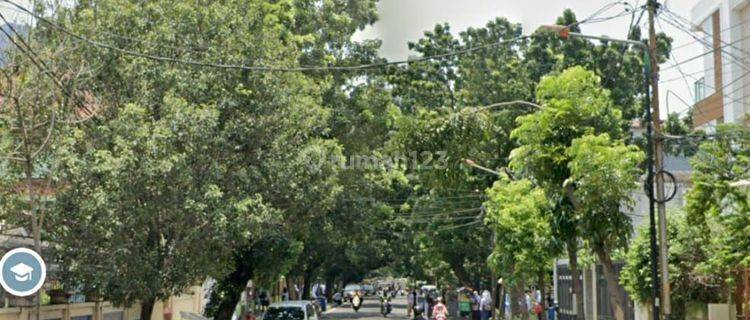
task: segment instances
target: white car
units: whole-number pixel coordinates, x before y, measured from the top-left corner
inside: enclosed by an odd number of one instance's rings
[[[318,320],[319,318],[312,303],[309,301],[285,301],[271,304],[262,319],[265,320]]]

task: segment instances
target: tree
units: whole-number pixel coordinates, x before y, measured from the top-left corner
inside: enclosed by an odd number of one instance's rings
[[[529,110],[523,109],[510,109],[495,113],[474,108],[482,105],[510,100],[529,100],[530,88],[525,77],[518,76],[521,58],[517,45],[491,46],[498,41],[514,39],[520,36],[520,26],[499,17],[480,28],[471,28],[455,37],[447,24],[436,25],[434,29],[425,33],[422,39],[409,44],[411,49],[425,56],[484,46],[489,49],[434,60],[422,61],[391,70],[388,80],[392,83],[394,100],[404,115],[396,124],[396,132],[390,142],[391,151],[415,159],[408,171],[413,191],[404,214],[408,217],[405,225],[413,232],[417,254],[431,266],[447,265],[460,283],[474,287],[491,284],[485,258],[492,252],[489,229],[474,220],[483,201],[479,192],[491,186],[494,178],[483,173],[474,171],[463,164],[463,159],[471,159],[486,166],[497,167],[506,165],[512,142],[508,137],[516,116]]]
[[[50,220],[57,227],[50,232],[65,279],[71,287],[81,285],[84,291],[106,297],[114,303],[128,305],[140,300],[142,318],[150,317],[154,303],[179,293],[200,278],[210,274],[220,274],[231,251],[232,236],[243,234],[248,238],[257,234],[265,221],[275,221],[274,213],[265,207],[260,197],[226,206],[222,200],[223,192],[218,185],[220,170],[213,158],[218,146],[217,135],[218,112],[207,106],[192,106],[177,98],[169,98],[161,105],[162,117],[154,121],[147,109],[133,104],[126,105],[107,125],[96,130],[72,129],[56,156],[61,161],[59,178],[69,186],[57,195],[57,210]],[[249,212],[255,214],[254,219],[247,219]]]
[[[209,239],[195,247],[204,249],[224,240],[221,250],[191,250],[154,238],[126,238],[129,228],[141,223],[124,210],[107,212],[114,221],[126,221],[120,226],[103,226],[93,236],[133,240],[121,246],[157,255],[147,264],[152,270],[132,279],[122,279],[110,270],[131,266],[126,258],[128,250],[111,250],[108,269],[104,270],[85,253],[61,261],[61,268],[70,269],[71,282],[82,279],[74,273],[89,264],[92,270],[102,270],[85,279],[120,303],[161,298],[209,275],[231,274],[244,267],[235,260],[250,249],[263,249],[269,246],[253,244],[264,235],[257,228],[259,220],[274,216],[267,222],[291,235],[306,231],[294,228],[325,213],[340,190],[336,166],[321,160],[342,153],[339,144],[325,136],[331,111],[321,103],[323,82],[301,73],[260,73],[195,66],[185,62],[170,63],[101,48],[87,42],[66,52],[67,61],[91,62],[91,78],[77,79],[76,85],[87,88],[101,107],[95,117],[79,124],[69,132],[68,150],[62,153],[69,161],[65,179],[94,191],[109,190],[103,197],[131,198],[141,217],[173,219],[206,212],[203,231],[196,233],[196,226],[186,226],[184,234],[175,229],[159,229],[147,224],[143,232],[173,240],[196,241],[191,234],[206,234]],[[294,29],[297,2],[233,1],[204,3],[199,1],[150,1],[144,4],[134,4],[129,1],[107,0],[103,1],[79,1],[73,6],[50,11],[49,19],[71,31],[108,45],[181,61],[219,61],[236,64],[297,65],[304,55],[302,48],[312,39]],[[84,219],[97,208],[124,207],[123,202],[114,201],[110,204],[92,203],[86,194],[70,189],[61,198],[59,218]],[[159,281],[146,285],[138,282],[166,271],[154,267],[160,262],[189,258],[183,274],[165,276]],[[58,28],[40,22],[35,33],[50,48],[67,43]],[[162,153],[122,143],[131,139],[164,148]],[[248,278],[239,286],[227,286],[233,290],[220,297],[236,302]],[[145,179],[164,175],[180,178],[172,187]],[[78,217],[66,210],[77,204],[91,204]],[[69,241],[73,234],[61,229],[56,236],[62,242]],[[91,242],[92,250],[106,250],[108,243]],[[184,198],[166,198],[169,194],[178,195],[178,186],[186,189]],[[101,288],[104,283],[129,283],[129,286]],[[177,207],[199,206],[192,211],[178,212]],[[61,250],[74,247],[75,241],[61,244]],[[180,145],[182,134],[194,138]],[[130,175],[121,174],[125,168],[136,171]],[[197,261],[209,262],[206,266],[194,267]],[[108,189],[112,185],[124,185],[125,189]],[[105,186],[99,175],[110,178]],[[235,274],[258,274],[241,270]],[[219,304],[234,309],[234,303]],[[311,170],[311,164],[324,164]],[[145,166],[131,166],[139,161]]]
[[[612,257],[612,252],[627,248],[632,230],[631,218],[625,213],[632,209],[632,193],[638,186],[637,182],[641,172],[639,165],[645,158],[643,153],[634,145],[625,145],[622,141],[612,140],[607,133],[599,135],[588,135],[575,139],[566,151],[566,155],[570,158],[569,167],[571,175],[567,183],[575,185],[575,189],[570,196],[575,198],[574,203],[576,213],[580,215],[579,226],[582,238],[587,242],[603,267],[607,284],[607,290],[611,300],[615,317],[620,320],[625,319],[624,308],[627,303],[619,288],[619,276]]]
[[[544,292],[546,277],[551,268],[551,262],[556,256],[557,252],[551,229],[551,209],[550,203],[543,189],[533,186],[532,182],[526,179],[513,181],[508,177],[501,177],[487,192],[488,200],[485,204],[486,210],[486,223],[493,229],[494,239],[494,249],[488,260],[492,267],[499,271],[507,287],[511,288],[511,307],[513,316],[527,318],[528,314],[527,310],[521,310],[518,302],[523,296],[525,285],[537,280]]]
[[[732,291],[732,299],[735,303],[737,314],[743,314],[744,289],[748,284],[744,283],[746,269],[750,266],[748,247],[750,239],[747,227],[750,222],[750,202],[747,191],[740,187],[733,187],[730,183],[750,178],[750,132],[747,128],[736,125],[723,125],[718,127],[715,134],[701,143],[697,153],[691,160],[693,171],[692,177],[693,187],[688,193],[686,209],[688,222],[700,229],[700,238],[710,249],[710,254],[702,264],[704,270],[725,279],[726,288]]]
[[[589,156],[592,164],[601,166],[602,174],[621,174],[621,179],[633,178],[630,171],[605,172],[610,169],[625,170],[630,163],[636,168],[638,156],[610,159],[599,159],[595,155],[585,153],[585,146],[610,154],[616,151],[635,152],[622,144],[622,112],[613,103],[608,90],[601,87],[599,77],[581,67],[573,67],[558,74],[544,77],[537,87],[537,101],[543,106],[539,111],[518,118],[518,127],[512,133],[519,146],[511,152],[510,167],[521,176],[531,178],[544,190],[553,205],[552,232],[566,246],[573,280],[578,278],[578,261],[579,237],[596,245],[604,245],[596,251],[602,265],[612,264],[607,254],[598,255],[614,248],[608,239],[600,238],[602,231],[597,230],[596,214],[604,214],[614,219],[611,230],[618,237],[627,237],[629,224],[622,224],[625,218],[619,211],[599,212],[594,210],[604,210],[604,206],[600,208],[585,207],[599,201],[586,198],[591,204],[583,204],[576,194],[580,190],[596,191],[598,196],[606,194],[604,182],[601,176],[587,176],[578,163]],[[619,192],[607,205],[610,210],[615,202],[620,203],[626,199]],[[580,283],[573,281],[574,293],[580,290]],[[628,183],[620,188],[631,188],[634,183]],[[604,160],[623,160],[623,164]],[[591,184],[584,186],[578,179]],[[614,299],[616,303],[623,299]],[[616,283],[610,287],[616,288]]]
[[[669,211],[668,235],[670,243],[669,262],[671,294],[674,318],[685,318],[688,305],[695,302],[710,303],[718,303],[728,300],[722,287],[723,279],[720,274],[707,273],[701,265],[708,261],[711,250],[701,226],[692,225],[688,220],[685,212],[681,210]],[[625,265],[622,270],[620,282],[634,300],[644,303],[650,303],[652,299],[652,284],[650,272],[650,243],[648,226],[644,225],[637,229],[636,237],[632,241],[625,256]]]
[[[565,153],[575,139],[587,134],[609,133],[611,137],[622,137],[622,121],[620,109],[616,108],[609,97],[608,91],[600,87],[600,80],[595,74],[580,67],[573,67],[559,74],[543,78],[537,88],[537,101],[544,107],[535,113],[520,117],[517,121],[519,125],[512,133],[518,144],[518,148],[514,149],[511,155],[510,167],[522,176],[530,177],[544,189],[554,205],[552,223],[552,232],[566,247],[570,265],[572,279],[579,279],[578,257],[580,230],[580,218],[562,185],[570,178],[569,159]],[[582,288],[579,281],[573,281],[573,291],[582,294]],[[579,308],[583,307],[579,301]]]

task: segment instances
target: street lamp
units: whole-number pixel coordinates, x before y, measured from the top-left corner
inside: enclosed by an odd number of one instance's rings
[[[464,163],[471,167],[490,173],[494,175],[500,176],[503,175],[499,172],[477,164],[472,160],[470,159],[463,159]]]
[[[614,39],[604,36],[599,36],[587,35],[571,31],[569,26],[555,25],[542,25],[537,31],[557,34],[564,39],[568,39],[572,37],[620,43],[631,45],[640,49],[643,53],[644,65],[643,69],[644,77],[644,86],[646,94],[646,112],[645,119],[647,123],[647,155],[646,162],[647,170],[646,188],[648,188],[649,206],[650,237],[651,247],[651,268],[653,304],[653,319],[660,319],[659,304],[659,273],[657,264],[658,258],[658,248],[656,240],[656,229],[655,204],[653,183],[655,174],[654,169],[654,145],[652,113],[650,85],[651,71],[651,63],[652,59],[649,46],[640,41],[625,39]]]

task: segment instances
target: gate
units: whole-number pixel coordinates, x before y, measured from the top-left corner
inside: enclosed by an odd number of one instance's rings
[[[558,315],[560,320],[574,320],[576,315],[575,310],[575,302],[573,296],[572,278],[569,266],[566,264],[564,265],[556,265],[557,273],[556,285],[557,287],[557,295],[556,299],[558,304]]]

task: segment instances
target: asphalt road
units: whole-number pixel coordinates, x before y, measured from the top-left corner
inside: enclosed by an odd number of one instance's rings
[[[342,305],[329,310],[323,314],[323,319],[365,319],[369,320],[382,319],[392,319],[403,320],[407,319],[406,297],[400,296],[392,299],[391,303],[393,308],[392,313],[385,318],[380,314],[380,306],[379,299],[375,296],[369,296],[364,299],[363,305],[358,312],[354,311],[349,303],[345,303]]]

